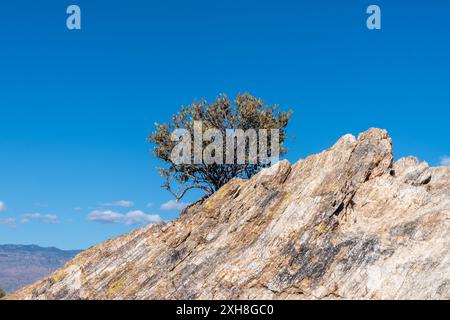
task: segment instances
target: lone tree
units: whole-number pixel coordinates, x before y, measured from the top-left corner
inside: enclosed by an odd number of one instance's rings
[[[234,101],[230,101],[228,97],[224,95],[217,97],[215,101],[210,103],[205,100],[197,101],[186,107],[182,107],[180,112],[172,116],[171,121],[163,124],[155,123],[156,129],[148,138],[153,147],[153,154],[167,165],[158,169],[165,182],[163,186],[179,200],[191,189],[201,189],[209,196],[232,179],[236,177],[248,179],[262,169],[271,165],[275,153],[280,156],[286,153],[286,148],[282,145],[286,137],[286,128],[291,116],[291,111],[281,111],[278,106],[268,106],[260,99],[247,93],[237,95]],[[175,161],[173,156],[174,150],[181,141],[192,150],[183,150],[183,161]],[[215,162],[199,160],[198,147],[201,147],[200,157],[210,156],[214,158]],[[173,136],[177,129],[183,129],[184,135]],[[259,149],[259,157],[255,158],[255,149]],[[214,141],[216,148],[209,147]],[[173,187],[174,183],[178,185],[177,191]],[[238,130],[245,134],[237,135]],[[219,142],[222,150],[216,147]],[[245,151],[245,160],[241,155]],[[262,153],[266,154],[266,158],[262,157]],[[227,137],[225,142],[223,137]]]
[[[0,300],[2,298],[6,295],[2,288],[0,288]]]

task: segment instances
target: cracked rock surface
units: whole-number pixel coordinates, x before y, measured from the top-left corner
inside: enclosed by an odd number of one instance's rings
[[[430,167],[414,158],[403,158],[393,163],[392,142],[385,130],[371,129],[356,137],[345,135],[332,148],[293,164],[283,161],[259,173],[249,180],[234,179],[209,198],[190,206],[174,221],[145,227],[86,250],[48,277],[7,297],[13,299],[337,299],[450,299],[450,167]]]

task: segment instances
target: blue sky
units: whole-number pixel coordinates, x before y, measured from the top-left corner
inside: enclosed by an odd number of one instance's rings
[[[374,126],[388,129],[394,141],[396,158],[412,155],[437,166],[445,156],[450,156],[449,112],[450,102],[450,1],[398,1],[228,1],[71,1],[3,1],[0,8],[0,243],[32,243],[69,249],[84,248],[129,231],[139,226],[131,223],[156,219],[169,220],[177,217],[178,211],[170,205],[160,206],[172,199],[171,195],[159,187],[163,182],[154,168],[160,163],[151,155],[146,139],[155,121],[164,122],[182,106],[198,98],[212,99],[221,92],[233,96],[239,92],[247,92],[295,112],[288,129],[297,139],[288,141],[288,159],[293,161],[329,147],[343,134],[360,132]],[[69,31],[65,26],[66,8],[71,4],[80,5],[82,12],[82,31]],[[366,28],[366,7],[371,4],[380,5],[382,12],[382,31],[371,31]],[[87,220],[87,215],[93,211],[113,219],[115,223],[107,224]]]

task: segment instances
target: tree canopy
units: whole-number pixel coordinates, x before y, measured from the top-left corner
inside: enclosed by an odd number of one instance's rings
[[[211,102],[205,100],[195,101],[188,106],[183,106],[177,114],[173,115],[170,121],[162,124],[156,123],[156,129],[147,139],[152,145],[154,155],[166,165],[158,169],[165,182],[163,186],[179,200],[191,189],[201,189],[209,196],[233,178],[238,177],[246,179],[251,177],[263,168],[270,166],[276,157],[286,154],[284,143],[286,136],[286,128],[291,117],[292,111],[283,111],[276,105],[272,106],[266,105],[264,101],[249,94],[240,94],[232,101],[225,95],[221,95]],[[181,140],[187,146],[192,150],[183,150],[183,161],[174,161],[174,151]],[[183,134],[178,136],[174,135],[177,129],[184,129]],[[206,161],[207,157],[215,159],[214,163]],[[258,157],[255,157],[255,150],[258,150]],[[245,132],[239,136],[238,132]],[[241,150],[245,155],[243,159]],[[176,190],[173,184],[177,184]],[[214,142],[215,146],[211,147]]]

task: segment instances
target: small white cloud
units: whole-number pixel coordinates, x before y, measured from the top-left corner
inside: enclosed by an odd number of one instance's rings
[[[189,204],[187,203],[182,202],[178,202],[175,200],[171,200],[165,203],[160,206],[160,210],[167,211],[179,210],[180,211],[186,208]]]
[[[74,207],[73,210],[76,211],[80,211],[83,209],[80,207]]]
[[[99,210],[96,210],[91,212],[88,216],[88,220],[103,223],[118,223],[122,221],[123,215],[112,211],[110,210],[103,211]]]
[[[7,208],[4,202],[2,201],[0,201],[0,212],[6,211],[7,209]]]
[[[6,218],[4,219],[0,219],[0,225],[4,225],[12,227],[15,227],[16,225],[16,219],[12,218]]]
[[[129,212],[125,215],[125,219],[124,223],[133,225],[138,224],[142,224],[157,223],[162,221],[162,220],[159,215],[154,215],[146,214],[139,210]]]
[[[52,214],[31,213],[30,213],[22,215],[21,223],[27,223],[33,220],[40,221],[46,224],[55,224],[59,223],[57,216]]]
[[[127,208],[135,206],[133,201],[123,200],[119,200],[121,201],[117,201],[109,203],[104,203],[103,206],[118,207],[122,207]]]
[[[163,221],[159,215],[154,215],[146,214],[139,210],[129,212],[125,214],[118,213],[110,210],[100,211],[102,210],[96,210],[91,212],[88,216],[88,220],[106,224],[122,223],[124,224],[131,225],[142,224],[157,223]]]
[[[151,208],[155,205],[154,204],[150,202],[149,203],[148,202],[146,206],[147,208]]]
[[[441,156],[440,165],[443,166],[450,166],[450,157],[448,156],[443,156],[442,158]]]

